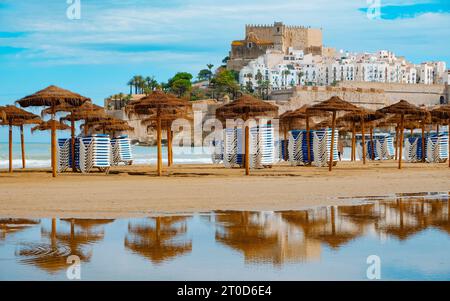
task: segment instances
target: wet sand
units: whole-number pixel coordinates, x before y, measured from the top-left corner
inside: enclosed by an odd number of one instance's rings
[[[38,218],[51,217],[106,218],[137,217],[154,214],[169,213],[185,213],[216,210],[295,210],[315,206],[340,204],[352,202],[351,197],[391,195],[395,193],[450,192],[450,169],[447,164],[405,164],[401,171],[396,168],[396,162],[392,162],[370,163],[365,166],[361,163],[341,162],[330,174],[327,168],[278,166],[268,169],[252,171],[252,176],[244,177],[242,169],[225,169],[221,166],[205,165],[179,165],[164,169],[166,177],[156,178],[153,166],[113,167],[109,175],[97,173],[87,175],[70,173],[64,173],[54,180],[48,170],[29,170],[25,172],[18,170],[14,173],[0,172],[0,217],[23,217]]]

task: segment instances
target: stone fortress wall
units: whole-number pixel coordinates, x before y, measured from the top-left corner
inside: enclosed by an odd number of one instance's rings
[[[322,47],[323,38],[321,29],[310,28],[302,26],[287,26],[280,22],[276,22],[272,25],[246,25],[245,31],[247,37],[252,33],[256,35],[259,39],[273,42],[275,45],[275,49],[280,50],[286,53],[289,47],[299,50],[305,50],[314,47]]]
[[[356,105],[375,110],[399,101],[403,99],[419,106],[423,105],[430,106],[448,102],[450,95],[450,88],[446,85],[428,85],[394,84],[363,82],[343,82],[334,87],[306,87],[308,86],[295,87],[289,90],[275,91],[271,93],[271,100],[281,107],[280,113],[290,110],[294,110],[305,104],[312,104],[326,100],[335,95]]]

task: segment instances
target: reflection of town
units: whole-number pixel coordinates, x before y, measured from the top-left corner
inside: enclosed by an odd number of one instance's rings
[[[204,225],[215,227],[215,242],[220,246],[229,248],[242,255],[246,263],[267,263],[279,266],[287,263],[319,261],[324,249],[336,251],[360,237],[371,235],[376,238],[404,241],[423,230],[432,228],[450,235],[450,204],[449,197],[433,199],[428,195],[411,197],[405,195],[392,200],[378,200],[362,205],[334,206],[298,211],[268,212],[243,212],[217,211],[211,214],[199,216]],[[0,244],[11,236],[22,233],[27,230],[40,225],[40,239],[35,242],[20,242],[15,250],[18,262],[37,267],[49,273],[56,273],[67,268],[67,256],[78,255],[82,263],[91,262],[93,250],[92,246],[103,241],[109,224],[115,220],[54,219],[46,225],[39,220],[25,219],[0,219]],[[192,230],[188,228],[193,220],[191,216],[163,216],[130,220],[123,242],[124,249],[155,264],[161,264],[191,253],[193,249]]]

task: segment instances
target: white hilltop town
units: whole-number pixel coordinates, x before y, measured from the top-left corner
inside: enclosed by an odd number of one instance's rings
[[[388,50],[381,50],[375,53],[356,53],[324,47],[322,41],[322,30],[295,26],[287,26],[280,22],[276,22],[272,25],[246,25],[246,40],[233,41],[228,67],[239,72],[239,83],[250,90],[263,85],[273,91],[287,89],[297,86],[336,86],[338,82],[362,82],[412,84],[423,84],[427,85],[448,83],[449,73],[446,67],[446,63],[442,61],[414,64]]]
[[[274,49],[268,49],[266,53],[251,61],[240,70],[239,81],[242,86],[252,89],[262,85],[268,85],[270,90],[280,90],[302,85],[307,86],[334,86],[339,82],[347,81],[410,84],[446,84],[449,76],[445,62],[426,62],[417,65],[409,62],[403,57],[398,57],[390,51],[382,50],[375,53],[354,53],[339,51],[331,56],[315,55],[311,53],[305,54],[303,50],[289,48],[287,53]]]

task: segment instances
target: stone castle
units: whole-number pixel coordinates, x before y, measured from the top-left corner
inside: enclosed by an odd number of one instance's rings
[[[245,32],[245,39],[233,41],[231,45],[230,58],[228,62],[228,69],[239,71],[252,60],[257,58],[261,55],[265,54],[268,49],[274,49],[289,55],[289,49],[302,50],[306,54],[311,53],[315,55],[322,55],[324,51],[329,51],[323,45],[322,29],[311,28],[300,26],[287,26],[280,22],[276,22],[272,25],[246,25]]]

